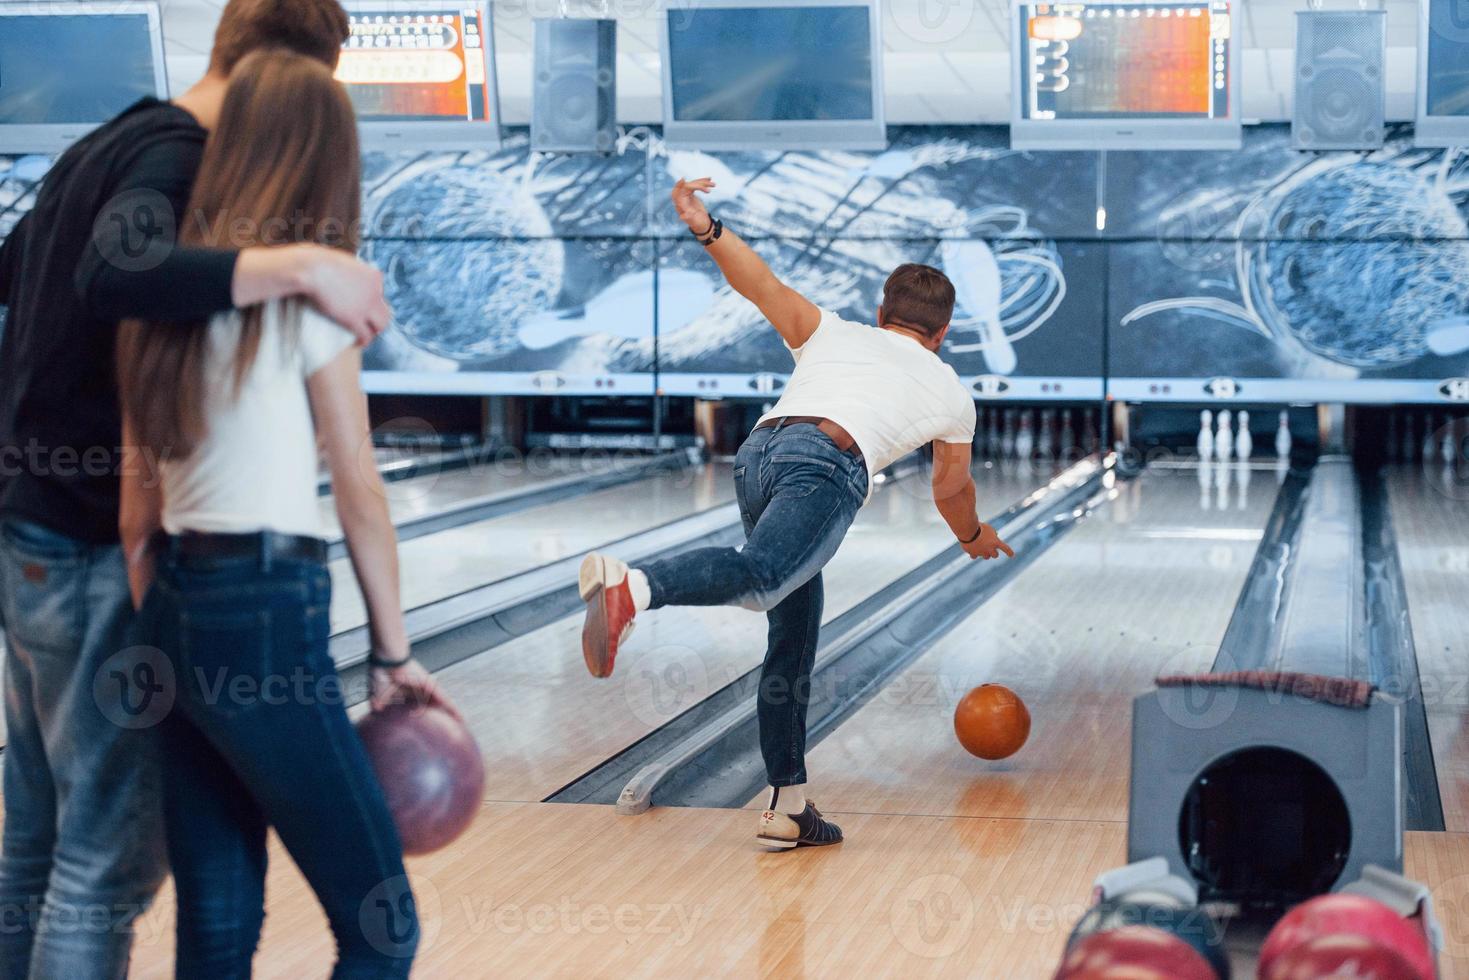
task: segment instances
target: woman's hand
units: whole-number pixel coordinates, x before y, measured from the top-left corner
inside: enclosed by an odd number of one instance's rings
[[[374,711],[382,710],[392,704],[404,703],[416,706],[430,706],[440,708],[462,720],[457,708],[443,695],[439,685],[428,671],[413,658],[398,666],[390,667],[373,666],[370,673],[371,706]]]

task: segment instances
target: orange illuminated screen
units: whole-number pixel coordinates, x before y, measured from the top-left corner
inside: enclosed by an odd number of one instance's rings
[[[492,121],[491,65],[488,54],[489,26],[478,10],[445,10],[394,14],[359,12],[351,14],[351,36],[343,49],[336,76],[347,88],[360,118],[366,121]]]
[[[1026,117],[1041,119],[1132,117],[1219,117],[1228,115],[1229,19],[1228,2],[1177,4],[1038,4],[1020,9],[1024,28]]]

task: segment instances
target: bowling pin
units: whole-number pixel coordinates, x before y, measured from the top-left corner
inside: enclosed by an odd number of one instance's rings
[[[1238,418],[1238,430],[1235,446],[1235,457],[1241,461],[1248,462],[1253,454],[1253,439],[1249,425],[1250,417],[1248,411],[1240,411]]]
[[[1040,457],[1048,460],[1054,457],[1054,414],[1052,410],[1047,409],[1040,412],[1039,423],[1039,430],[1037,436],[1037,452]]]
[[[1278,426],[1275,438],[1275,452],[1278,460],[1288,460],[1292,449],[1292,439],[1289,427],[1289,417],[1287,411],[1282,410],[1279,414]]]
[[[1084,448],[1089,455],[1099,452],[1101,447],[1101,435],[1100,418],[1098,413],[1095,409],[1087,411],[1084,432]]]
[[[1218,417],[1218,426],[1215,439],[1215,451],[1216,459],[1220,462],[1228,462],[1232,456],[1233,444],[1232,418],[1230,410],[1226,409],[1219,412]]]
[[[1206,409],[1200,412],[1200,428],[1196,442],[1196,448],[1197,454],[1201,460],[1208,460],[1212,458],[1214,449],[1213,413]]]
[[[1062,412],[1062,421],[1060,435],[1060,451],[1063,459],[1070,461],[1074,457],[1077,444],[1076,436],[1073,428],[1072,411],[1068,409]]]
[[[1429,412],[1424,419],[1424,433],[1421,451],[1421,458],[1425,463],[1429,463],[1437,457],[1438,449],[1436,442],[1436,434],[1434,426],[1434,416]]]
[[[1007,409],[1004,416],[1004,425],[1001,445],[1003,458],[1008,459],[1014,459],[1016,451],[1016,411]]]
[[[1451,466],[1457,460],[1459,445],[1459,438],[1457,432],[1458,427],[1454,418],[1450,417],[1445,420],[1440,449],[1440,457],[1445,466]]]
[[[1206,458],[1200,461],[1197,475],[1200,492],[1199,504],[1202,511],[1211,511],[1212,503],[1211,489],[1213,482],[1213,468],[1215,464],[1210,460]]]
[[[1017,457],[1023,460],[1030,460],[1035,450],[1035,437],[1032,429],[1031,414],[1028,410],[1023,410],[1020,415],[1019,424],[1015,442],[1015,450]]]
[[[1222,462],[1217,465],[1215,472],[1215,485],[1217,493],[1217,510],[1222,512],[1230,509],[1230,489],[1233,476],[1233,466],[1226,462]]]

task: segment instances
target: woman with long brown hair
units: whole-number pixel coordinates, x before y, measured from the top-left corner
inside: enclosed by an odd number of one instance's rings
[[[275,302],[216,318],[202,329],[125,324],[118,352],[125,438],[135,460],[158,460],[159,482],[140,464],[123,474],[122,530],[135,601],[143,606],[141,622],[175,677],[176,701],[162,722],[167,838],[178,900],[178,976],[248,977],[263,918],[267,828],[274,828],[325,909],[339,949],[334,977],[406,977],[416,947],[417,923],[397,835],[380,787],[350,722],[328,647],[331,586],[316,494],[318,443],[330,464],[338,513],[371,620],[373,706],[401,697],[438,701],[428,674],[412,660],[400,605],[395,535],[374,465],[358,353],[347,333],[305,303]],[[179,234],[182,242],[243,247],[311,241],[351,252],[357,246],[361,170],[354,115],[346,94],[321,63],[272,50],[251,56],[236,68]]]

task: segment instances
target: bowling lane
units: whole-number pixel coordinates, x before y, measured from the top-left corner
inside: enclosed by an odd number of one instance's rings
[[[403,608],[410,609],[472,589],[733,500],[732,467],[725,461],[657,473],[645,479],[523,511],[438,532],[399,544]],[[331,616],[333,633],[364,625],[366,612],[348,558],[331,562],[334,591]]]
[[[765,616],[744,609],[722,608],[665,608],[642,618],[611,679],[598,681],[588,677],[580,649],[581,617],[571,617],[440,672],[437,677],[460,706],[488,755],[487,799],[505,801],[541,800],[760,663],[765,647]],[[831,620],[948,545],[952,537],[932,505],[926,475],[918,473],[880,487],[826,571],[825,621]],[[998,513],[1038,487],[1050,474],[993,465],[976,470],[982,513]]]
[[[1469,481],[1435,465],[1427,467],[1409,465],[1391,467],[1386,471],[1393,524],[1396,531],[1432,745],[1447,831],[1469,831],[1469,676],[1465,669],[1466,639],[1469,635],[1469,528]]]
[[[1217,509],[1223,501],[1215,467],[1205,477],[1207,510],[1201,509],[1199,476],[1195,468],[1155,469],[1119,486],[1114,497],[881,691],[808,754],[811,794],[827,812],[1100,821],[1126,821],[1131,703],[1163,671],[1206,671],[1213,662],[1278,489],[1273,474],[1228,464],[1228,508]],[[953,735],[954,706],[967,691],[987,681],[1009,686],[1028,704],[1034,722],[1029,743],[1010,760],[990,764],[967,755]]]
[[[515,494],[533,488],[560,484],[621,467],[642,465],[651,457],[616,459],[603,455],[536,453],[531,454],[508,453],[462,468],[436,472],[385,484],[390,511],[396,524],[447,510],[471,500]],[[319,505],[323,526],[332,539],[341,536],[333,497],[320,497]]]

